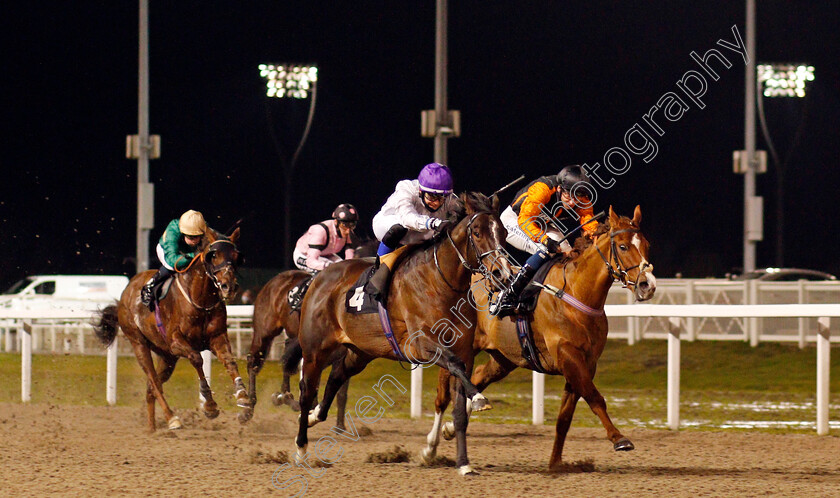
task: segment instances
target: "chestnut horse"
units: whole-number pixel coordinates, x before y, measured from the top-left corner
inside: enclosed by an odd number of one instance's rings
[[[287,404],[294,410],[299,411],[301,407],[290,392],[290,377],[296,373],[302,356],[300,345],[297,337],[300,323],[300,310],[293,311],[288,300],[288,293],[294,288],[300,285],[312,275],[308,272],[299,270],[289,270],[280,273],[271,279],[260,291],[255,301],[253,319],[253,332],[250,350],[247,358],[249,379],[250,408],[245,409],[241,420],[246,421],[251,419],[257,401],[256,390],[256,378],[263,366],[274,338],[286,331],[285,349],[281,362],[283,366],[283,376],[280,392],[273,393],[272,400],[275,405]],[[344,415],[348,387],[346,382],[337,395],[338,406],[337,427],[344,428]],[[344,355],[346,349],[340,348],[336,353],[336,360]]]
[[[608,415],[605,400],[593,383],[597,362],[605,346],[608,332],[608,321],[602,309],[611,285],[616,279],[634,293],[638,302],[653,298],[656,283],[648,257],[649,244],[640,230],[641,210],[637,205],[633,219],[617,216],[610,207],[608,224],[603,224],[595,241],[577,257],[550,269],[544,282],[547,288],[528,317],[539,362],[546,374],[565,376],[566,383],[556,424],[556,436],[548,467],[554,471],[560,466],[564,442],[579,398],[583,397],[602,423],[616,451],[628,451],[634,449],[633,443],[619,432]],[[536,370],[535,365],[523,356],[514,317],[498,319],[487,312],[487,293],[473,294],[478,311],[474,347],[476,353],[483,350],[490,354],[489,362],[477,367],[471,379],[479,391],[502,379],[518,367]],[[442,416],[450,400],[449,388],[450,374],[441,368],[437,397],[435,421],[422,454],[425,461],[433,457],[439,442]],[[449,421],[444,428],[444,437],[451,439],[452,427]],[[561,301],[556,290],[564,291],[567,297]]]
[[[507,233],[498,217],[498,199],[494,196],[492,201],[481,194],[471,193],[459,196],[464,213],[452,230],[423,245],[406,248],[406,256],[393,273],[387,304],[396,345],[389,345],[377,314],[349,314],[345,307],[345,297],[362,273],[371,269],[370,260],[349,260],[329,266],[314,280],[302,303],[299,338],[303,353],[303,374],[301,382],[301,417],[296,441],[298,461],[307,459],[308,427],[325,420],[333,397],[345,380],[359,373],[376,357],[398,361],[408,358],[417,363],[436,364],[449,370],[458,380],[454,412],[458,446],[457,465],[462,475],[472,474],[466,452],[466,399],[470,400],[475,411],[489,408],[487,401],[468,380],[473,364],[473,328],[465,326],[461,330],[457,324],[475,321],[475,311],[465,302],[471,273],[497,271],[508,277],[507,259],[500,253]],[[344,345],[348,351],[342,362],[334,365],[326,385],[322,403],[313,409],[322,371],[327,366],[334,351]],[[363,416],[366,411],[358,416],[365,422],[374,421]]]
[[[177,273],[168,293],[158,304],[164,331],[158,330],[155,314],[140,301],[140,290],[153,274],[154,269],[139,273],[130,280],[117,305],[111,305],[102,310],[95,331],[102,344],[110,345],[116,337],[118,325],[130,342],[140,365],[147,376],[146,402],[149,430],[155,431],[155,398],[161,404],[169,429],[179,429],[183,426],[178,416],[174,415],[163,395],[162,384],[169,379],[180,356],[187,358],[196,370],[200,381],[200,392],[205,399],[203,409],[207,418],[215,418],[219,411],[203,371],[200,351],[210,349],[224,365],[233,380],[236,400],[239,407],[247,407],[248,397],[232,354],[227,331],[226,301],[234,296],[238,287],[235,270],[240,258],[236,245],[239,235],[238,227],[228,239],[208,229],[198,253],[185,271]],[[152,358],[153,351],[159,359],[156,367]]]

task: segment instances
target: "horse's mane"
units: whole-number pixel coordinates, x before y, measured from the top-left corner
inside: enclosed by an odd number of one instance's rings
[[[476,212],[488,211],[493,212],[492,202],[491,198],[479,192],[465,192],[461,195],[465,196],[466,203],[461,198],[461,196],[456,196],[452,212],[455,218],[450,220],[456,223],[460,221],[466,216],[466,208],[467,204]]]
[[[594,241],[601,235],[607,233],[612,229],[608,218],[599,224],[595,231],[595,237],[591,239],[590,237],[581,236],[577,238],[571,252],[560,261],[563,263],[574,260],[582,254],[587,249],[594,244]],[[625,216],[620,216],[619,219],[622,224],[632,225],[632,220]]]

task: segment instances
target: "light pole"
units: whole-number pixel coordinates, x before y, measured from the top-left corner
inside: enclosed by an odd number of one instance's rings
[[[780,267],[784,266],[784,177],[796,140],[792,143],[784,159],[780,160],[770,135],[766,120],[763,101],[765,97],[770,98],[805,98],[807,85],[814,80],[814,67],[806,64],[794,64],[766,63],[757,65],[757,80],[760,87],[756,95],[761,127],[775,169],[776,179],[776,266]],[[802,119],[797,129],[797,138],[801,130]]]
[[[149,233],[154,225],[154,184],[148,181],[149,173],[149,160],[160,157],[160,135],[149,135],[149,95],[148,0],[139,0],[139,43],[138,66],[138,135],[127,135],[126,146],[126,158],[131,159],[137,159],[137,215],[136,238],[136,272],[139,273],[149,268]]]
[[[421,111],[421,136],[434,138],[434,161],[443,164],[447,164],[448,160],[447,140],[452,136],[461,136],[460,111],[448,109],[447,87],[448,67],[448,40],[447,36],[448,24],[448,15],[447,0],[437,0],[436,5],[435,83],[435,109]]]
[[[291,220],[291,202],[293,173],[298,159],[309,133],[314,114],[317,91],[318,68],[312,64],[303,65],[276,63],[259,65],[260,76],[266,79],[266,95],[271,98],[281,98],[304,99],[311,97],[307,121],[301,138],[284,172],[284,260],[286,265],[292,261]],[[286,167],[286,159],[278,144],[278,152],[282,165]]]
[[[755,147],[755,59],[756,47],[755,25],[756,11],[755,0],[746,0],[746,45],[748,61],[745,73],[745,136],[744,205],[743,265],[743,274],[755,270],[756,244],[762,237],[761,230],[756,229],[762,218],[761,207],[761,198],[755,196],[756,172]]]

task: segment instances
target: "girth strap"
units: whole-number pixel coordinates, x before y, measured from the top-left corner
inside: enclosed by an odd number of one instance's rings
[[[377,301],[378,310],[379,310],[378,316],[386,338],[388,341],[394,353],[400,361],[409,361],[402,353],[396,340],[390,323],[389,315],[385,306],[381,302]]]
[[[533,371],[540,373],[547,373],[539,360],[539,355],[534,343],[529,323],[526,317],[519,315],[516,320],[516,327],[518,336],[522,351],[522,356],[528,363]]]

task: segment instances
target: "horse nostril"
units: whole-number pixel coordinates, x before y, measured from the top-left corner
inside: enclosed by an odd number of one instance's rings
[[[641,282],[639,285],[641,289],[646,290],[650,287],[649,286],[648,282],[644,281],[645,282]]]

